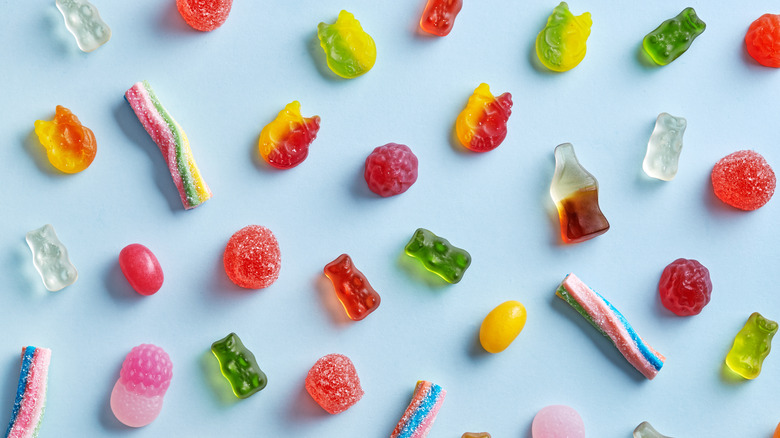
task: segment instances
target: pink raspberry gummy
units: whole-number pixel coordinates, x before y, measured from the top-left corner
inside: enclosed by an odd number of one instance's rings
[[[172,363],[167,353],[161,348],[151,344],[143,344],[133,348],[125,358],[120,372],[120,376],[113,389],[110,400],[111,409],[118,420],[129,427],[141,427],[149,424],[158,416],[162,408],[163,398],[170,384],[172,376]]]
[[[713,168],[711,178],[715,195],[723,202],[736,208],[748,211],[758,209],[767,203],[773,195],[776,185],[776,178],[774,172],[762,155],[750,150],[743,150],[731,154],[718,161]]]
[[[348,357],[338,354],[329,354],[319,359],[309,371],[305,381],[305,389],[319,405],[330,414],[335,414],[345,411],[359,401],[364,394],[355,368],[352,362]]]
[[[366,159],[364,176],[370,190],[383,197],[398,195],[406,191],[416,182],[418,174],[418,160],[409,147],[405,145],[393,143],[388,143],[375,149]]]
[[[177,0],[177,9],[186,22],[194,29],[205,32],[213,30],[221,26],[227,19],[231,9],[233,0]]]
[[[664,269],[659,282],[659,294],[663,305],[668,309],[679,316],[687,316],[699,314],[703,308],[709,303],[713,286],[712,285],[708,269],[696,260],[680,258],[671,263]]]
[[[229,240],[224,252],[223,261],[225,270],[231,281],[242,288],[259,289],[267,287],[274,283],[278,277],[281,265],[280,248],[275,236],[268,228],[257,225],[250,225],[236,232]]]

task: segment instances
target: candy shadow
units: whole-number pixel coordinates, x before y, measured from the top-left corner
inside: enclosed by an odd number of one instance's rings
[[[111,297],[118,301],[130,303],[138,303],[143,299],[142,295],[138,293],[132,288],[121,270],[118,260],[114,260],[107,268],[103,279],[105,287],[108,290]]]
[[[167,165],[163,159],[160,149],[147,133],[132,109],[124,99],[114,108],[113,114],[116,121],[123,133],[128,137],[131,142],[136,144],[146,152],[149,158],[151,165],[154,180],[159,190],[165,197],[172,212],[180,212],[184,210],[178,191],[173,181]]]
[[[426,284],[430,289],[443,290],[450,284],[434,273],[427,270],[423,265],[423,264],[412,257],[408,256],[405,252],[401,252],[398,257],[397,262],[398,266],[411,277]]]
[[[249,289],[243,288],[232,282],[225,271],[223,253],[219,251],[219,256],[216,258],[211,279],[211,285],[210,290],[218,299],[231,298],[244,298],[260,290]]]
[[[293,397],[288,410],[288,416],[293,424],[299,424],[303,422],[309,422],[313,420],[323,419],[330,416],[322,407],[318,405],[305,388],[304,384],[301,384],[298,392],[295,397]],[[303,382],[303,378],[297,380]]]
[[[635,58],[637,62],[641,67],[647,71],[653,71],[658,70],[661,66],[654,62],[644,49],[642,41],[640,41],[635,52]]]
[[[357,166],[356,169],[350,191],[353,196],[358,199],[364,198],[371,199],[381,199],[382,197],[376,194],[370,190],[366,181],[365,176],[365,165],[361,166]]]
[[[113,413],[110,404],[111,393],[119,377],[122,363],[121,362],[115,367],[116,371],[114,374],[110,374],[109,381],[100,386],[107,389],[105,395],[104,402],[100,404],[98,414],[100,424],[105,429],[114,432],[120,432],[129,433],[135,429],[125,425],[119,421]]]
[[[703,192],[702,196],[705,207],[709,213],[721,218],[727,218],[736,217],[744,214],[748,214],[751,212],[744,211],[731,206],[723,202],[715,195],[710,175],[708,173],[703,185]]]
[[[46,47],[54,50],[50,50],[55,55],[75,59],[81,52],[76,41],[74,36],[68,31],[62,15],[56,6],[53,3],[52,6],[46,9],[42,17],[42,28],[50,33],[55,44]],[[37,53],[36,48],[29,51]]]
[[[481,342],[479,336],[479,327],[475,332],[470,343],[470,347],[468,352],[469,356],[473,359],[480,360],[485,359],[493,355],[488,352],[482,347]]]
[[[456,131],[457,117],[456,115],[455,121],[451,126],[449,133],[449,142],[452,150],[459,154],[464,156],[473,155],[482,155],[471,151],[461,144]]]
[[[339,76],[332,72],[328,66],[325,53],[321,46],[317,32],[315,31],[307,43],[307,49],[311,56],[314,65],[324,79],[335,83],[344,82],[347,80]]]
[[[730,386],[736,387],[740,387],[749,380],[744,378],[743,377],[730,369],[724,360],[721,365],[720,374],[720,380],[724,383]]]
[[[315,288],[324,307],[331,318],[331,321],[338,327],[344,327],[351,324],[352,320],[347,315],[341,303],[338,299],[331,281],[323,274],[318,274],[314,281]]]
[[[31,157],[38,168],[45,174],[53,179],[60,179],[65,177],[69,174],[60,171],[53,166],[48,159],[46,150],[39,140],[33,128],[28,134],[21,139],[21,143],[27,154]],[[50,112],[51,116],[43,120],[51,120],[54,118],[54,114]]]
[[[199,361],[201,370],[203,373],[204,377],[214,396],[214,399],[220,407],[227,407],[235,405],[240,399],[233,393],[229,382],[222,374],[218,361],[209,348],[200,357]]]
[[[179,12],[176,2],[170,1],[160,17],[159,22],[160,28],[164,31],[186,34],[202,34],[208,32],[201,32],[189,26]]]
[[[29,248],[26,244],[19,244],[9,256],[7,266],[11,267],[13,272],[19,274],[12,276],[16,282],[16,286],[12,288],[17,290],[26,297],[30,297],[35,298],[37,302],[48,296],[49,292],[45,288],[42,283],[40,276],[34,266],[32,259],[32,255]]]
[[[7,413],[12,411],[18,387],[21,364],[21,355],[9,352],[5,355],[7,362],[3,369],[7,370],[2,381],[2,385],[0,388],[0,411]],[[17,352],[21,353],[21,349]]]

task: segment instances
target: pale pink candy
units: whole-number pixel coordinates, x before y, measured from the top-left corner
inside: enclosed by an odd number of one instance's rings
[[[162,348],[149,344],[143,344],[133,348],[126,357],[120,372],[120,377],[114,387],[111,395],[110,404],[113,412],[117,419],[124,424],[131,427],[141,427],[149,424],[158,416],[162,408],[164,394],[168,389],[172,376],[172,364],[168,355]]]
[[[539,411],[534,418],[532,425],[532,438],[585,438],[585,432],[584,423],[577,411],[570,407],[562,405],[552,405],[544,408]]]

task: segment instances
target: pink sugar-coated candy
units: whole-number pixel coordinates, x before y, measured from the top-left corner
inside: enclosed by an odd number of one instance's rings
[[[223,260],[225,271],[232,282],[241,287],[252,289],[259,289],[267,287],[274,283],[278,277],[281,265],[281,258],[279,245],[273,233],[268,228],[257,225],[250,225],[239,230],[230,238],[225,250]]]
[[[162,286],[164,279],[163,272],[159,262],[155,256],[148,248],[143,245],[135,243],[127,246],[121,250],[119,257],[119,263],[121,270],[133,289],[141,295],[151,295],[157,292]]]
[[[718,161],[713,168],[711,178],[715,195],[723,202],[736,208],[749,211],[758,209],[767,203],[773,195],[776,185],[776,178],[772,169],[763,156],[751,150],[743,150],[731,154]]]
[[[539,411],[534,418],[532,424],[532,438],[585,438],[585,430],[584,423],[577,411],[570,407],[562,405],[552,405],[544,408]]]
[[[305,380],[305,387],[307,391],[318,404],[330,414],[336,414],[345,411],[359,401],[364,393],[354,365],[348,357],[338,354],[329,354],[319,359],[309,371]]]
[[[141,427],[149,424],[158,416],[162,408],[163,398],[170,384],[172,376],[172,363],[167,353],[161,348],[151,344],[142,344],[133,348],[125,358],[120,372],[120,376],[113,389],[110,400],[111,409],[118,420],[129,427]]]
[[[227,19],[231,9],[233,0],[177,0],[177,9],[187,23],[194,29],[205,32],[213,30],[221,26]]]

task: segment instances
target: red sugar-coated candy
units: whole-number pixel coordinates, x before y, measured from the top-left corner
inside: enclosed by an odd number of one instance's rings
[[[776,184],[776,178],[774,172],[762,155],[750,150],[743,150],[731,154],[718,161],[713,168],[711,178],[715,195],[725,203],[743,210],[755,210],[767,203],[771,198],[774,192]]]
[[[745,36],[745,40],[747,52],[760,64],[769,67],[780,68],[780,15],[770,14],[764,14],[751,24]]]
[[[358,375],[352,362],[348,357],[338,354],[329,354],[319,359],[309,371],[305,380],[305,387],[307,391],[318,404],[330,414],[336,414],[345,411],[360,400],[364,393],[362,389]]]
[[[370,190],[383,197],[387,197],[400,194],[406,191],[416,182],[418,174],[418,159],[406,145],[392,143],[376,148],[366,159],[364,176]]]
[[[276,238],[268,228],[257,225],[250,225],[236,232],[230,239],[225,249],[223,260],[226,273],[231,280],[237,285],[244,288],[257,289],[268,287],[278,278],[281,265],[280,249]]]
[[[157,292],[162,286],[164,279],[163,272],[159,262],[155,256],[145,245],[137,244],[131,244],[122,249],[119,255],[119,264],[121,270],[133,289],[141,295],[151,295]]]
[[[233,0],[177,0],[177,9],[187,23],[196,30],[203,31],[211,31],[221,26],[227,19],[231,9]]]
[[[699,314],[703,308],[709,303],[713,286],[712,285],[708,269],[696,260],[680,258],[669,264],[663,271],[659,284],[659,294],[663,305],[672,312],[680,316],[687,316]]]

